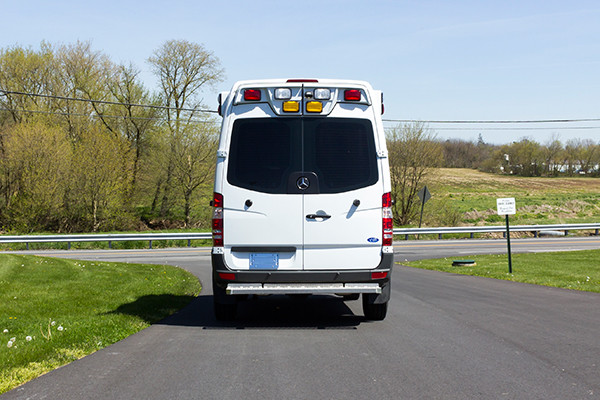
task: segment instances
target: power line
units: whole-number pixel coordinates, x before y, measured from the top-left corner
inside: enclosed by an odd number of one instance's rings
[[[383,122],[389,122],[412,123],[419,122],[437,124],[511,124],[546,123],[563,123],[586,122],[599,122],[600,118],[586,118],[584,119],[558,119],[536,120],[418,120],[404,119],[406,120],[398,119],[383,119]]]
[[[513,131],[517,130],[521,131],[542,130],[589,130],[600,129],[600,126],[574,126],[566,127],[562,126],[558,127],[555,126],[551,127],[488,127],[470,128],[472,127],[462,128],[438,127],[432,128],[433,130],[446,131]]]
[[[50,111],[34,110],[20,109],[19,112],[22,112],[34,114],[52,115],[69,116],[87,117],[98,118],[112,118],[117,119],[140,120],[146,120],[144,121],[155,120],[159,121],[167,119],[164,117],[141,117],[125,116],[111,115],[101,114],[103,115],[95,114],[87,114],[70,112]],[[189,122],[198,123],[213,123],[213,121],[201,121],[193,119]],[[5,111],[10,112],[15,110],[0,107],[0,111]]]
[[[0,88],[0,92],[4,92],[4,95],[11,94],[55,99],[62,100],[86,102],[99,104],[116,105],[121,105],[125,106],[149,108],[164,110],[175,110],[193,112],[214,113],[218,112],[214,110],[210,110],[191,108],[181,108],[165,106],[155,105],[141,104],[117,102],[112,101],[100,100],[86,99],[62,96],[30,93],[15,91],[8,91]]]

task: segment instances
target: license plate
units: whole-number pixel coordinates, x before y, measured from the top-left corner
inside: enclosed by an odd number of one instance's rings
[[[276,253],[250,253],[250,269],[261,270],[274,270],[278,269],[279,263],[279,255]]]

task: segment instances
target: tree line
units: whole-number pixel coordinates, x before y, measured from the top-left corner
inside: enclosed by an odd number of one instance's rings
[[[217,57],[201,45],[181,40],[164,42],[147,60],[159,83],[156,90],[146,88],[139,77],[140,71],[132,65],[115,64],[102,52],[93,50],[89,41],[57,46],[43,42],[38,50],[14,46],[0,50],[0,183],[0,230],[23,232],[53,231],[58,232],[80,232],[172,227],[177,226],[207,228],[207,207],[212,189],[212,177],[218,137],[218,124],[213,114],[202,111],[203,91],[223,79],[224,71]]]
[[[510,144],[494,145],[484,143],[480,136],[477,142],[454,139],[441,142],[443,150],[443,167],[473,168],[486,172],[509,174],[528,177],[537,176],[546,176],[550,177],[563,176],[600,176],[600,144],[590,139],[571,138],[564,143],[554,136],[547,142],[542,144],[527,138]]]

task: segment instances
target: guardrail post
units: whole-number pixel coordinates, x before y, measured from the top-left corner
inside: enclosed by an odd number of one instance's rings
[[[71,248],[71,242],[67,242],[67,250],[70,250]]]
[[[407,240],[409,240],[409,236],[407,233],[405,236],[405,240],[409,241]]]
[[[438,239],[441,240],[442,238],[442,234],[440,234],[442,233],[438,234]]]
[[[29,250],[29,244],[27,241],[26,246],[26,250]]]
[[[599,229],[596,229],[595,232],[595,236],[598,236],[599,234]]]
[[[534,238],[538,238],[538,231],[533,231]]]
[[[565,232],[565,236],[568,236],[569,235],[569,231],[567,230],[563,231]]]
[[[149,249],[152,249],[152,240],[149,240]]]
[[[470,238],[473,239],[474,238],[474,234],[472,231],[470,234]]]
[[[188,247],[191,247],[191,239],[188,239]]]
[[[108,245],[109,249],[112,249],[112,245],[111,241],[108,241]]]

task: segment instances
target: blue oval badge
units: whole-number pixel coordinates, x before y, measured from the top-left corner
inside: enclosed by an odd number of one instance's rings
[[[379,239],[375,237],[370,237],[372,238],[368,238],[367,241],[371,243],[376,243],[380,240]]]

